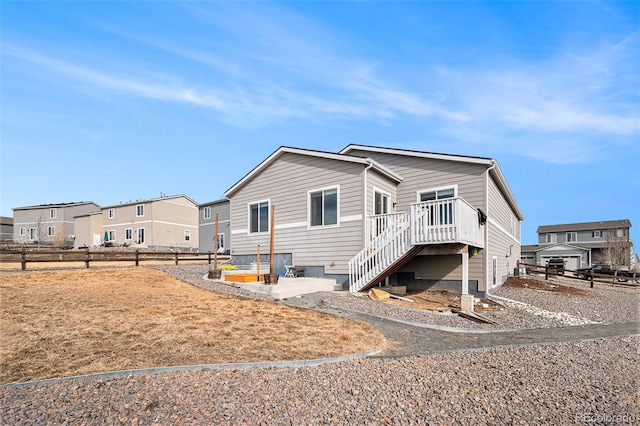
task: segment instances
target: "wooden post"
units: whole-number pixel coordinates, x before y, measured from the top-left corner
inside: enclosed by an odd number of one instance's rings
[[[548,280],[549,278],[549,267],[547,266],[545,266],[545,280]]]
[[[208,251],[208,263],[210,266],[211,262],[211,251]]]
[[[24,248],[22,249],[21,258],[21,270],[24,271],[26,270],[26,249]]]
[[[136,249],[135,256],[135,266],[139,266],[139,249]]]
[[[175,265],[178,265],[178,260],[179,256],[177,248],[176,247],[175,258]]]
[[[85,258],[85,266],[87,270],[89,268],[90,258],[89,248],[86,249]]]
[[[588,271],[589,275],[590,283],[590,288],[593,288],[594,284],[593,279],[594,278],[593,273],[593,269],[590,268]]]
[[[260,255],[261,257],[260,250],[261,246],[259,244],[257,247],[257,277],[258,283],[260,280]]]

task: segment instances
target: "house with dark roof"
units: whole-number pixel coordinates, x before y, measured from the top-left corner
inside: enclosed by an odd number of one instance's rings
[[[630,249],[632,245],[630,238],[631,222],[627,219],[617,220],[548,225],[539,226],[537,230],[538,238],[538,244],[525,246],[521,248],[522,255],[521,259],[524,263],[544,266],[550,258],[559,257],[564,259],[566,269],[573,270],[580,268],[586,268],[593,265],[606,263],[606,250],[613,236],[622,244],[626,245]]]
[[[337,153],[281,146],[224,193],[230,203],[232,261],[240,265],[255,262],[259,245],[266,254],[270,244],[270,232],[274,232],[276,264],[276,273],[284,273],[286,264],[305,268],[305,276],[334,278],[346,289],[356,292],[378,285],[406,285],[408,289],[445,288],[465,294],[485,294],[495,291],[513,271],[520,256],[520,225],[523,215],[495,159],[358,145],[350,145]]]

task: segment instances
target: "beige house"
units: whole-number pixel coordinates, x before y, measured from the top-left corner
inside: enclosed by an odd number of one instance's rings
[[[197,250],[199,245],[198,218],[198,206],[196,202],[184,195],[175,195],[103,207],[98,218],[89,215],[78,219],[82,224],[82,230],[91,230],[91,245],[83,241],[86,246],[104,245],[109,246],[126,246],[145,247],[163,250],[173,249],[178,250]]]
[[[75,220],[76,216],[88,214],[100,210],[100,206],[93,202],[73,202],[71,203],[49,204],[13,208],[13,218],[14,222],[13,233],[13,240],[22,243],[38,243],[50,245],[68,243],[76,239]]]
[[[404,285],[409,289],[430,288],[452,289],[463,293],[485,294],[495,291],[513,271],[520,257],[520,226],[523,216],[495,159],[356,145],[350,145],[338,153],[281,147],[229,189],[224,195],[230,200],[232,253],[234,263],[245,264],[255,261],[258,244],[264,253],[269,252],[270,214],[275,209],[275,248],[277,273],[284,273],[285,265],[304,267],[306,276],[333,277],[352,291],[360,291],[382,283]]]

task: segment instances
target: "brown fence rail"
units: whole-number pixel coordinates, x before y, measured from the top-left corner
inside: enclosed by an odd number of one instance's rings
[[[528,273],[541,273],[545,274],[545,279],[548,280],[549,276],[561,276],[567,278],[576,279],[582,281],[586,280],[590,282],[590,287],[593,288],[593,281],[608,283],[612,283],[622,285],[629,282],[633,285],[633,283],[640,283],[640,273],[636,272],[630,271],[625,275],[604,274],[595,272],[591,269],[581,271],[582,277],[578,277],[576,270],[563,269],[564,273],[559,273],[556,268],[545,266],[535,265],[518,262],[518,267],[525,267]]]
[[[147,251],[137,250],[122,251],[110,250],[106,251],[102,250],[75,250],[71,251],[51,250],[43,250],[35,251],[23,249],[20,251],[5,252],[0,255],[0,262],[5,263],[20,263],[23,271],[27,269],[27,263],[40,263],[47,262],[51,263],[60,262],[84,262],[86,268],[90,268],[90,263],[95,262],[107,262],[122,261],[135,262],[135,266],[139,266],[139,262],[150,261],[173,261],[177,266],[179,262],[192,261],[202,261],[211,264],[215,254],[211,252],[201,253],[197,252],[165,251]],[[224,262],[230,259],[230,256],[217,255],[218,262]]]

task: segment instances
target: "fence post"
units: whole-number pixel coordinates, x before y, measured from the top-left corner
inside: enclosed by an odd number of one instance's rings
[[[88,270],[89,266],[90,260],[89,248],[87,248],[85,252],[85,266]]]
[[[175,265],[178,265],[178,260],[179,254],[178,256],[178,252],[176,249],[175,256]]]
[[[549,278],[549,267],[547,266],[545,266],[545,280],[548,280]]]
[[[26,270],[26,249],[24,248],[22,249],[21,258],[21,270],[24,271]]]
[[[139,266],[139,249],[136,249],[135,256],[135,265],[136,267]]]
[[[208,263],[210,266],[211,262],[211,251],[208,251]]]
[[[594,284],[593,280],[594,276],[593,273],[593,269],[590,268],[588,271],[590,279],[590,288],[593,288]]]

